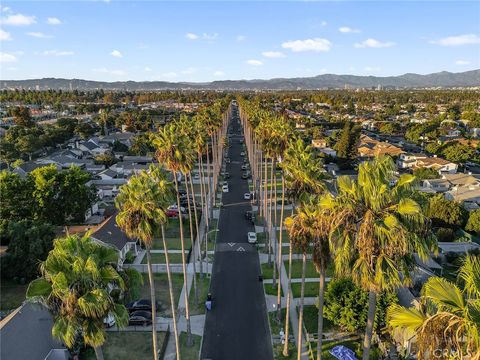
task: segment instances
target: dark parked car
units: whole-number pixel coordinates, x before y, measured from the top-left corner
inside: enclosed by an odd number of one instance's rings
[[[129,321],[129,325],[132,326],[142,325],[143,326],[151,325],[152,323],[152,313],[149,311],[140,310],[138,311],[134,311],[134,312],[130,314]]]
[[[251,211],[246,211],[245,214],[245,218],[253,224],[255,223],[255,213]]]
[[[152,310],[152,305],[150,300],[146,299],[142,299],[137,301],[126,304],[125,306],[130,313],[141,310],[143,310],[151,312]],[[157,301],[156,306],[157,310],[159,308],[159,304]]]

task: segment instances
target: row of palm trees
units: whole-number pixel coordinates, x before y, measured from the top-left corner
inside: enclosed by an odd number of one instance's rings
[[[347,176],[340,176],[327,187],[320,162],[313,152],[301,139],[296,139],[288,120],[271,111],[263,109],[257,102],[239,98],[240,112],[246,135],[246,143],[252,167],[255,190],[259,197],[259,212],[262,216],[268,237],[269,254],[271,249],[279,255],[273,264],[274,284],[275,280],[275,268],[282,270],[282,230],[277,244],[272,244],[276,231],[277,221],[272,216],[272,209],[276,212],[276,184],[275,173],[276,161],[280,162],[282,178],[282,205],[279,223],[286,226],[290,240],[288,283],[286,299],[285,337],[289,337],[289,307],[291,299],[292,252],[294,247],[302,253],[302,279],[300,293],[297,358],[300,359],[302,348],[303,303],[307,254],[311,254],[313,262],[319,274],[319,297],[317,359],[322,359],[323,310],[326,270],[329,264],[334,264],[336,276],[350,276],[357,285],[368,292],[368,313],[363,346],[363,360],[368,359],[371,346],[378,294],[384,291],[391,291],[410,283],[414,261],[413,254],[418,254],[421,259],[427,259],[431,252],[436,250],[436,241],[430,229],[430,220],[425,216],[420,204],[415,201],[415,176],[404,174],[397,179],[395,164],[391,158],[385,157],[360,164],[357,180]],[[285,195],[293,202],[292,215],[283,221],[283,207]],[[280,319],[281,285],[278,281],[278,319]],[[269,185],[267,168],[268,160],[272,165]],[[284,344],[283,355],[288,356],[288,341]],[[476,339],[478,352],[478,335]]]
[[[201,250],[202,239],[195,240],[194,233],[200,235],[195,192],[191,173],[197,161],[200,181],[200,201],[201,213],[208,228],[210,221],[222,155],[222,148],[226,132],[229,108],[226,100],[221,100],[203,109],[192,118],[183,116],[151,135],[156,149],[156,157],[160,166],[152,165],[149,169],[131,177],[127,184],[123,185],[115,201],[118,212],[116,219],[118,226],[131,238],[139,239],[146,249],[147,268],[152,308],[152,334],[153,358],[157,360],[158,354],[155,288],[154,276],[152,268],[151,251],[155,239],[161,237],[166,261],[166,267],[177,359],[180,359],[180,349],[176,305],[173,292],[168,246],[165,236],[165,230],[168,220],[165,212],[174,200],[177,204],[182,256],[182,268],[184,285],[187,289],[187,260],[185,254],[186,248],[179,194],[181,175],[185,180],[184,186],[188,199],[191,194],[194,201],[188,204],[190,239],[193,256],[200,258],[200,270],[203,275],[203,258],[208,259],[206,243],[204,257]],[[101,347],[105,340],[105,334],[103,330],[103,319],[110,313],[114,315],[118,326],[125,326],[129,320],[124,305],[115,304],[105,292],[109,290],[108,286],[124,288],[124,282],[120,281],[113,266],[117,261],[116,252],[109,248],[108,257],[98,264],[104,268],[100,270],[92,267],[90,257],[81,248],[81,254],[88,257],[82,261],[83,267],[77,269],[76,260],[64,260],[63,244],[83,243],[90,240],[87,233],[86,238],[68,237],[64,241],[57,240],[58,245],[42,266],[42,278],[32,283],[29,289],[29,296],[49,304],[56,319],[53,331],[54,336],[61,339],[69,348],[74,346],[78,334],[82,334],[86,344],[93,346],[99,359],[103,359]],[[56,281],[61,281],[59,273],[66,274],[67,269],[59,268],[59,264],[72,271],[88,269],[81,281],[90,281],[85,291],[91,291],[81,298],[75,291],[66,297],[70,285],[60,282],[64,288],[57,289]],[[193,344],[191,333],[189,301],[189,293],[185,291],[185,315],[187,326],[187,347]],[[191,266],[193,266],[194,303],[198,303],[198,291],[196,275],[196,257]],[[74,317],[67,313],[68,318],[57,315],[64,313],[66,308],[74,314],[81,312],[81,316]],[[82,323],[78,320],[89,316],[95,321],[91,322]],[[100,277],[97,282],[90,280],[100,271],[104,279]],[[206,173],[203,164],[203,159],[206,154],[207,165]],[[96,251],[108,251],[103,247],[95,246]],[[95,303],[101,309],[94,307]]]

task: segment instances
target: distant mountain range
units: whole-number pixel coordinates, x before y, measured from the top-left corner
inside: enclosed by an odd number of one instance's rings
[[[298,90],[338,88],[370,88],[374,87],[393,88],[421,88],[442,87],[446,88],[459,87],[473,87],[480,86],[480,69],[458,73],[441,72],[424,75],[409,73],[402,75],[385,77],[324,74],[313,77],[293,78],[278,78],[266,80],[229,80],[200,83],[153,81],[144,81],[138,82],[132,81],[105,82],[76,79],[49,78],[25,80],[0,80],[0,89],[16,88],[29,89],[37,89],[92,90],[96,89],[113,90],[176,90],[180,89],[233,90]]]

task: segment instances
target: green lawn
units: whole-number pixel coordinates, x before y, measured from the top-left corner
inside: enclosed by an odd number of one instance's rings
[[[124,331],[120,331],[118,332],[108,332],[106,342],[103,346],[103,352],[105,360],[116,360],[139,359],[151,360],[153,358],[152,341],[152,333],[147,331],[136,332]],[[80,355],[80,360],[95,360],[96,358],[93,349],[87,347]],[[158,345],[160,349],[165,339],[165,332],[157,332]]]
[[[317,306],[313,305],[305,305],[304,308],[304,323],[305,327],[309,333],[317,333],[318,329],[318,311]],[[323,329],[325,333],[331,331],[334,326],[329,320],[324,317],[323,324]]]
[[[186,346],[187,335],[184,331],[180,335],[180,349],[181,359],[184,360],[198,360],[199,356],[200,347],[202,339],[201,336],[191,334],[193,341],[193,346],[189,347]]]
[[[165,256],[163,253],[153,253],[152,252],[151,257],[152,264],[164,264],[166,263]],[[169,260],[171,264],[181,264],[182,262],[182,257],[181,253],[170,253],[169,251]],[[147,256],[145,255],[142,261],[142,265],[147,263]],[[189,253],[185,252],[185,261],[187,258],[187,254]]]
[[[167,244],[167,248],[170,250],[181,250],[181,242],[179,237],[177,238],[167,238],[166,240]],[[163,249],[163,240],[159,238],[155,238],[153,244],[153,249]],[[190,240],[189,236],[184,238],[184,244],[187,251],[190,247]]]
[[[0,283],[0,310],[4,311],[9,310],[15,309],[21,305],[25,299],[26,292],[28,285],[24,285],[18,284],[12,280],[8,280],[2,279]]]
[[[210,278],[205,276],[201,279],[199,274],[197,274],[198,299],[198,303],[195,305],[194,296],[194,292],[193,283],[189,293],[190,315],[197,315],[205,313],[205,302],[209,291],[210,285]]]
[[[160,304],[160,308],[158,311],[159,316],[171,316],[171,311],[169,291],[168,287],[167,274],[154,273],[155,293],[156,299]],[[175,302],[175,308],[177,307],[180,294],[181,290],[183,286],[183,274],[172,274],[172,281],[173,291]],[[138,299],[150,299],[150,290],[148,278],[148,274],[143,274],[144,279],[144,283],[140,291]]]
[[[261,264],[262,273],[265,280],[266,279],[272,279],[273,277],[273,261],[271,265],[270,265],[267,263],[265,263]],[[272,257],[273,259],[273,256]]]
[[[317,282],[305,282],[305,288],[304,297],[314,297],[318,296],[319,288],[319,283]],[[300,297],[301,289],[301,283],[293,283],[291,284],[293,296],[294,298],[299,297]]]
[[[265,293],[268,295],[273,295],[277,296],[278,287],[277,286],[273,287],[273,284],[264,283]],[[283,289],[281,289],[281,293],[283,297]]]
[[[292,278],[301,278],[302,272],[302,259],[296,259],[292,261]],[[306,278],[315,278],[320,277],[311,259],[307,259],[306,268]],[[328,277],[334,277],[334,269],[331,265],[327,268],[326,275]],[[284,261],[285,267],[288,274],[289,265],[288,261]]]

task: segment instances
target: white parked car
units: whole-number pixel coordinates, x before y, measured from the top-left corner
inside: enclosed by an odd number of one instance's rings
[[[240,154],[241,156],[245,156],[245,152],[242,151]]]
[[[247,200],[251,200],[252,196],[252,194],[250,193],[244,193],[244,199]]]
[[[249,232],[247,233],[248,243],[253,244],[255,244],[257,241],[257,237],[255,232]]]
[[[105,327],[110,328],[114,326],[115,325],[115,321],[114,317],[110,314],[108,316],[104,318],[103,322]]]
[[[229,192],[229,188],[228,184],[224,184],[222,187],[222,191],[223,193],[227,193]]]

